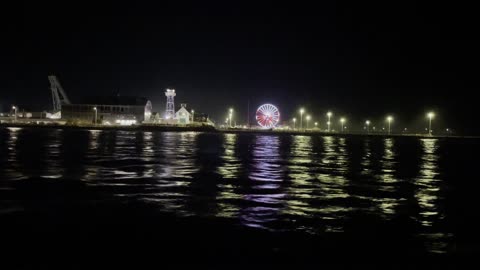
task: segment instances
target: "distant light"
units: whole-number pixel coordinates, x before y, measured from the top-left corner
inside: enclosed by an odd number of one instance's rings
[[[316,126],[319,124],[316,122],[313,124]]]
[[[432,112],[429,112],[427,115],[428,118],[433,119],[435,116],[436,115]]]
[[[98,107],[93,107],[93,111],[94,109],[96,112],[97,108]]]
[[[327,112],[327,116],[330,117],[332,116],[332,112],[328,111],[330,112]]]
[[[327,125],[330,125],[331,124],[330,121],[327,121]]]
[[[347,120],[345,118],[341,118],[340,121],[342,123],[343,123]]]
[[[231,115],[233,112],[233,108],[230,108],[229,110]]]
[[[393,117],[392,116],[388,116],[387,119],[388,122],[392,122],[393,121]]]
[[[370,121],[368,120],[367,119],[365,123],[367,124],[365,125],[370,125]]]
[[[303,109],[305,108],[301,108],[300,111],[301,114],[303,114],[305,110]]]
[[[306,117],[306,120],[310,120],[311,118],[310,114],[309,116],[308,114]]]
[[[296,122],[296,118],[293,118],[293,122]]]
[[[16,110],[16,106],[12,106],[12,109],[15,110]]]

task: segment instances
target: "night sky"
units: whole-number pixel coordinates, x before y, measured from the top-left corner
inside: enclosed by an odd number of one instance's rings
[[[478,75],[479,50],[477,9],[452,2],[419,5],[402,1],[368,4],[363,1],[345,6],[328,0],[316,5],[294,1],[284,5],[277,2],[247,4],[243,1],[198,2],[163,1],[143,5],[140,1],[114,2],[106,4],[66,1],[54,5],[39,3],[3,4],[0,18],[2,33],[0,48],[1,85],[0,102],[5,112],[12,104],[31,110],[50,109],[52,105],[47,75],[57,74],[73,103],[85,96],[117,94],[146,96],[151,100],[155,111],[165,111],[164,88],[175,88],[177,92],[176,103],[186,103],[197,111],[210,114],[214,121],[226,118],[227,108],[234,106],[239,123],[247,120],[247,104],[250,100],[251,116],[258,105],[269,102],[278,105],[283,116],[290,118],[302,104],[316,121],[324,121],[324,113],[330,109],[337,115],[343,115],[359,127],[368,118],[378,122],[390,113],[396,118],[396,128],[425,125],[425,112],[431,109],[437,111],[439,126],[453,128],[460,132],[478,134],[475,91],[479,88]]]

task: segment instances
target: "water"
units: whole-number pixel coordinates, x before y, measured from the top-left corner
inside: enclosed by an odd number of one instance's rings
[[[334,242],[348,243],[362,241],[371,248],[370,241],[388,245],[397,242],[403,251],[416,254],[469,254],[478,252],[478,204],[476,196],[479,141],[471,139],[451,139],[311,136],[197,133],[193,132],[148,132],[2,128],[0,134],[0,219],[7,220],[20,216],[27,219],[31,216],[55,220],[64,214],[87,209],[93,205],[103,206],[102,211],[135,205],[135,212],[145,211],[174,220],[188,218],[199,220],[207,227],[225,224],[227,231],[237,229],[276,235],[297,239],[297,235],[311,239],[330,239]]]

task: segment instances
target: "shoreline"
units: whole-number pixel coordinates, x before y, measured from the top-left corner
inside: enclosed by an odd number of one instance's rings
[[[411,134],[399,134],[395,133],[391,134],[373,133],[341,133],[335,132],[313,131],[272,130],[250,129],[218,129],[212,126],[180,126],[158,125],[146,125],[124,126],[89,125],[72,125],[50,124],[37,125],[13,123],[0,123],[0,128],[30,128],[51,129],[74,130],[96,130],[119,131],[140,131],[183,132],[209,132],[216,133],[239,134],[279,135],[300,135],[304,136],[313,135],[327,136],[346,137],[355,137],[359,136],[370,137],[402,137],[425,138],[431,138],[442,139],[446,138],[457,139],[480,139],[480,136],[445,135]]]

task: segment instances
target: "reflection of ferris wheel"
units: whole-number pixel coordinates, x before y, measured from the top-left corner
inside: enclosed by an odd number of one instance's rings
[[[266,128],[271,128],[276,126],[280,120],[280,113],[277,107],[271,104],[263,104],[257,109],[256,114],[256,118],[257,122],[261,127]]]

